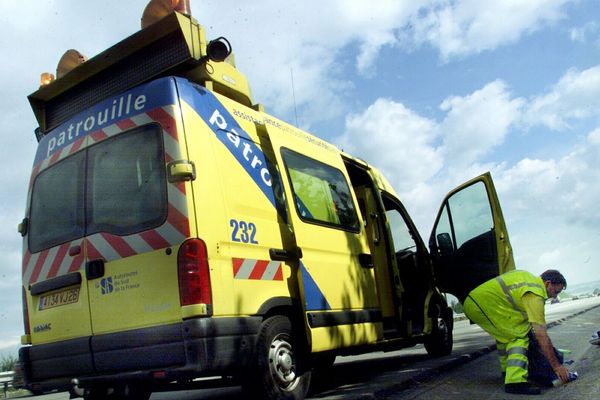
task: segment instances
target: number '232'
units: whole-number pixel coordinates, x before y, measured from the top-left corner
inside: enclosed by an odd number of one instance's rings
[[[251,222],[247,223],[246,221],[238,221],[234,219],[230,219],[230,227],[233,228],[231,240],[235,242],[241,242],[245,243],[258,244],[258,241],[254,240],[257,232],[256,225]]]

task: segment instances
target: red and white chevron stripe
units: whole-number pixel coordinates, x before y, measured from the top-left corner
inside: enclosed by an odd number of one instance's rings
[[[259,260],[250,259],[232,258],[233,269],[234,275],[234,279],[265,280],[283,280],[283,275],[281,262],[277,261]]]
[[[185,185],[181,183],[168,183],[168,214],[166,222],[158,228],[126,236],[118,236],[106,233],[97,233],[85,238],[62,244],[34,254],[29,253],[25,239],[22,269],[24,283],[29,284],[79,270],[84,264],[84,253],[88,260],[99,259],[111,261],[171,246],[182,243],[190,234]],[[40,172],[59,161],[78,151],[129,129],[154,122],[159,122],[162,128],[166,163],[182,158],[179,143],[177,124],[181,119],[176,108],[171,105],[154,109],[120,121],[88,135],[59,150],[38,164],[34,166],[30,183],[30,193],[33,181]]]

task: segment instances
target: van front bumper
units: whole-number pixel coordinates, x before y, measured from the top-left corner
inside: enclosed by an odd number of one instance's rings
[[[35,387],[37,391],[64,390],[75,378],[82,387],[112,383],[155,380],[157,384],[164,381],[187,380],[203,376],[232,374],[249,365],[253,357],[253,351],[262,317],[212,318],[192,318],[179,323],[74,339],[53,343],[22,347],[19,352],[27,388]]]

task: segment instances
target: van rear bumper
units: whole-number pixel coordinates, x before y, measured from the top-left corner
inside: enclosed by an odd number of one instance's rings
[[[238,317],[234,318],[197,318],[186,320],[180,323],[68,340],[54,343],[22,347],[19,352],[27,388],[34,386],[40,391],[47,391],[55,389],[63,390],[71,384],[72,379],[77,379],[82,386],[100,384],[107,382],[157,379],[169,381],[204,376],[228,374],[247,366],[252,359],[254,346],[260,325],[262,321],[261,317]]]

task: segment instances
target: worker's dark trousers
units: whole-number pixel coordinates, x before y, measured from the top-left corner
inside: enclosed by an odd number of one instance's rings
[[[544,386],[552,386],[552,381],[556,379],[557,377],[545,356],[542,353],[533,331],[529,331],[529,344],[528,355],[529,363],[528,370],[529,380]],[[556,356],[561,364],[563,363],[563,354],[554,348],[553,348]]]

